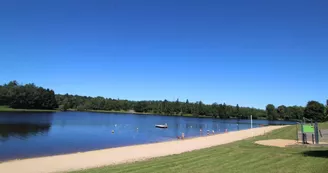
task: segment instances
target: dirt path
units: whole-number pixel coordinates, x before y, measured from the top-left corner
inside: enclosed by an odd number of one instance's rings
[[[284,127],[285,126],[269,126],[258,128],[227,133],[204,137],[194,138],[186,140],[173,141],[158,143],[139,145],[115,148],[92,151],[80,153],[69,154],[54,156],[35,158],[5,162],[0,164],[0,173],[40,173],[59,172],[75,170],[95,167],[116,164],[137,161],[157,157],[178,154],[185,152],[209,147],[228,143],[248,138],[254,136],[262,135],[265,132]]]

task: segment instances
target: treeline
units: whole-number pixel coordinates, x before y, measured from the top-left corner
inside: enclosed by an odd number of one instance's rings
[[[296,106],[287,106],[281,105],[276,108],[274,105],[270,104],[266,105],[266,110],[253,108],[228,105],[224,103],[220,104],[216,103],[210,104],[205,104],[201,101],[196,102],[182,101],[178,100],[174,101],[170,101],[166,100],[162,101],[133,101],[100,97],[91,97],[67,94],[63,95],[59,94],[55,95],[53,90],[38,87],[33,84],[19,85],[15,80],[6,84],[0,86],[0,105],[8,105],[13,108],[36,109],[55,109],[57,108],[62,111],[70,110],[87,111],[97,110],[110,111],[118,111],[160,114],[171,115],[180,115],[197,116],[219,118],[225,119],[232,118],[247,119],[252,115],[254,119],[264,119],[275,120],[282,119],[289,120],[293,119],[294,120],[306,118],[321,121],[327,120],[328,108],[328,100],[326,107],[321,103],[314,101],[309,101],[306,107]]]
[[[184,115],[201,116],[205,116],[217,118],[239,118],[243,119],[248,118],[251,114],[255,118],[266,118],[266,114],[265,110],[253,108],[234,106],[224,104],[219,104],[215,103],[210,105],[205,104],[200,101],[198,102],[192,103],[187,100],[184,102],[177,100],[172,102],[167,100],[161,101],[132,101],[106,98],[102,97],[89,97],[74,95],[56,95],[57,101],[61,110],[75,109],[80,111],[91,110],[123,111],[133,111],[143,113],[149,113],[171,115]]]
[[[270,104],[266,105],[266,110],[246,107],[241,107],[237,104],[236,106],[226,105],[225,103],[221,104],[214,103],[209,105],[200,101],[193,103],[188,101],[182,102],[178,100],[174,101],[132,101],[99,97],[89,97],[65,94],[67,95],[56,95],[56,98],[61,110],[73,109],[81,111],[92,110],[121,111],[133,111],[141,113],[149,113],[171,115],[183,115],[198,116],[218,118],[226,119],[230,118],[247,119],[252,115],[254,119],[283,120],[303,120],[303,118],[312,119],[314,120],[323,121],[327,119],[327,112],[324,105],[315,101],[310,101],[306,107],[298,106],[287,106],[281,105],[276,108],[274,105]]]
[[[1,85],[0,86],[0,105],[7,105],[12,108],[33,109],[56,109],[58,106],[57,102],[55,98],[55,94],[53,90],[47,89],[41,88],[43,87],[38,87],[33,84],[20,85],[17,81],[12,81],[7,84]]]
[[[267,119],[271,120],[284,119],[295,119],[303,120],[303,119],[319,121],[327,121],[328,119],[328,99],[326,105],[326,106],[316,101],[309,101],[306,106],[307,107],[301,107],[297,106],[287,107],[283,105],[279,106],[276,109],[274,105],[270,104],[266,105]]]

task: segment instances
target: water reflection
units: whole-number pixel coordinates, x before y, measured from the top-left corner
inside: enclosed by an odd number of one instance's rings
[[[50,124],[41,124],[19,123],[17,124],[0,124],[0,140],[4,141],[11,137],[13,137],[21,139],[27,139],[29,136],[42,135],[46,134],[49,130],[51,126]]]
[[[30,114],[24,113],[4,113],[6,114],[1,114],[0,119],[0,139],[1,141],[5,141],[9,139],[10,138],[17,138],[22,140],[26,140],[28,138],[32,136],[40,135],[44,135],[48,133],[51,127],[52,119],[52,113],[28,113]]]

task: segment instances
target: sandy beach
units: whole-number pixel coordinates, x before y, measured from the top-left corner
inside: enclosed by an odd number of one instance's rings
[[[285,126],[268,126],[257,128],[214,135],[183,140],[177,140],[166,142],[147,144],[114,148],[78,153],[44,157],[9,161],[0,164],[0,172],[7,173],[40,173],[63,172],[82,169],[117,164],[138,161],[163,156],[171,155],[210,147],[229,143],[245,139],[254,136],[262,135],[267,132],[284,127]]]

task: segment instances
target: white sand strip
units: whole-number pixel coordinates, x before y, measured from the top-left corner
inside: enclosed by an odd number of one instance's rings
[[[272,130],[284,127],[285,126],[268,126],[264,127],[251,129],[220,134],[211,136],[194,138],[186,140],[180,140],[158,143],[147,144],[123,147],[106,149],[86,152],[53,156],[18,160],[5,162],[0,164],[0,173],[40,173],[61,172],[96,167],[136,161],[157,157],[183,153],[184,152],[206,148],[218,145],[225,144],[245,139],[254,136],[262,135],[266,132],[272,131]]]

